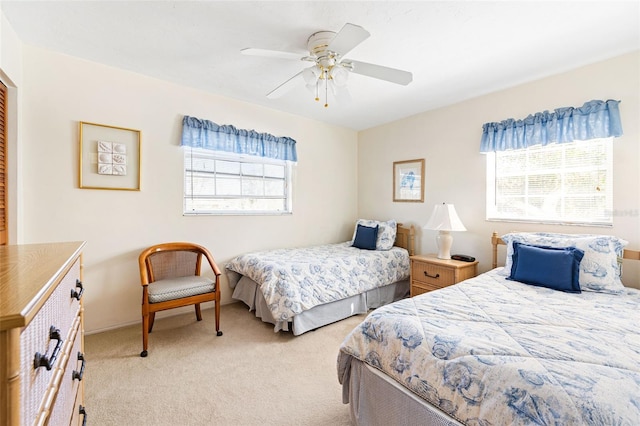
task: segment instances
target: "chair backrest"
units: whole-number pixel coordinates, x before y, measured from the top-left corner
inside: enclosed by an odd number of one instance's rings
[[[161,251],[150,254],[147,259],[147,269],[148,267],[151,282],[165,279],[189,276],[198,275],[199,254],[194,252],[186,251],[170,250],[172,251]]]
[[[210,255],[205,248],[196,244],[180,242],[181,243],[164,243],[152,246],[142,252],[139,257],[140,270],[142,283],[151,283],[160,280],[188,276],[200,275],[201,269],[201,260],[203,255],[209,259]]]

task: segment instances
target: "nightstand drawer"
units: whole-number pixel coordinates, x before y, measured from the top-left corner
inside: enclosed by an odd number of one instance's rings
[[[455,282],[454,278],[455,272],[449,267],[444,267],[437,265],[421,262],[412,262],[412,269],[411,273],[415,285],[424,287],[430,289],[435,289],[450,285]]]
[[[413,281],[411,287],[411,295],[412,297],[420,294],[429,292],[431,291],[440,289],[447,286],[441,283],[437,285],[429,283],[425,283],[416,281]]]

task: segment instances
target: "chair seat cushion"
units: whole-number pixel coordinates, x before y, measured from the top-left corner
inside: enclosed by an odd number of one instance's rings
[[[188,276],[155,281],[148,286],[149,303],[157,303],[211,292],[215,291],[215,282],[206,277],[200,276]]]

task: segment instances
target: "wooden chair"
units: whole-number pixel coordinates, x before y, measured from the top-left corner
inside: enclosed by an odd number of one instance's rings
[[[202,321],[200,303],[215,301],[215,321],[217,336],[224,334],[219,330],[220,312],[220,277],[221,273],[213,258],[207,249],[199,245],[186,242],[170,242],[152,246],[143,251],[139,256],[139,263],[141,283],[143,288],[142,303],[143,350],[139,356],[146,357],[148,353],[148,335],[152,330],[156,312],[183,306],[195,305],[196,319]],[[206,258],[215,276],[215,281],[201,275],[202,257]]]

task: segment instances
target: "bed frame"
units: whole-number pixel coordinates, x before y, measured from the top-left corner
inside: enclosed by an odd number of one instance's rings
[[[506,243],[498,236],[497,232],[493,232],[491,237],[492,249],[492,269],[497,267],[498,257],[497,250],[498,252],[498,245],[506,245]],[[625,249],[623,252],[623,259],[636,260],[640,260],[640,251],[635,250],[631,250]]]
[[[408,228],[403,226],[401,223],[397,223],[396,239],[394,245],[408,250],[410,256],[413,256],[415,253],[415,229],[413,225]]]

